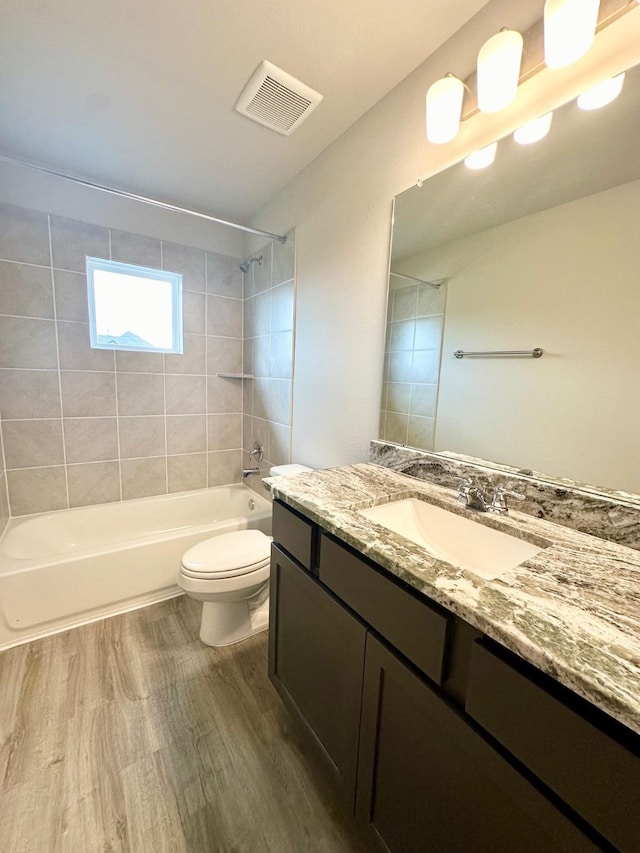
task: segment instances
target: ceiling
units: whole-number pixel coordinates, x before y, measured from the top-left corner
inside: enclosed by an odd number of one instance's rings
[[[245,220],[486,4],[487,0],[322,0],[179,0],[54,0],[2,0],[0,16],[0,153],[71,173],[81,177],[230,218]],[[319,107],[291,137],[283,137],[234,112],[234,104],[248,79],[262,59],[269,60],[325,96]]]

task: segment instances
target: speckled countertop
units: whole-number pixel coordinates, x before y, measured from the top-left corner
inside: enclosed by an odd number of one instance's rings
[[[459,504],[455,492],[372,464],[365,463],[262,481],[275,497],[298,510],[322,527],[416,589],[517,654],[640,734],[640,552],[511,510],[507,517],[469,511]],[[429,552],[365,518],[356,510],[393,500],[414,496],[532,542],[542,538],[553,543],[532,558],[494,580],[486,580],[434,558]]]

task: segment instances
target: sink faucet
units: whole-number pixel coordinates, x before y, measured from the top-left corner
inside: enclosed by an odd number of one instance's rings
[[[481,485],[475,483],[471,477],[461,480],[458,489],[458,500],[466,508],[502,514],[508,513],[507,497],[511,497],[520,500],[525,500],[525,495],[500,486],[495,487],[490,501],[487,500],[484,490]]]

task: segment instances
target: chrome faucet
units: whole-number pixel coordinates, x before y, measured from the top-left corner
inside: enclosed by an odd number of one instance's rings
[[[243,479],[245,479],[251,476],[260,474],[261,470],[259,466],[247,469],[243,469],[242,473]]]
[[[467,508],[483,512],[486,511],[501,514],[508,513],[507,497],[511,497],[520,500],[525,500],[525,495],[500,486],[495,487],[490,501],[487,500],[484,490],[481,485],[477,484],[470,477],[462,480],[458,487],[458,501]]]
[[[249,454],[249,458],[250,462],[254,460],[259,463],[263,461],[264,453],[263,445],[261,440],[257,439],[254,443],[253,447]],[[243,479],[245,479],[253,475],[261,474],[261,470],[259,464],[257,466],[244,469],[242,473]]]

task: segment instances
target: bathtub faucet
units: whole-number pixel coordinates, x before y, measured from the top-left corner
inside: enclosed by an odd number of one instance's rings
[[[260,467],[255,467],[253,468],[243,469],[242,473],[243,479],[245,479],[253,475],[262,473]]]

